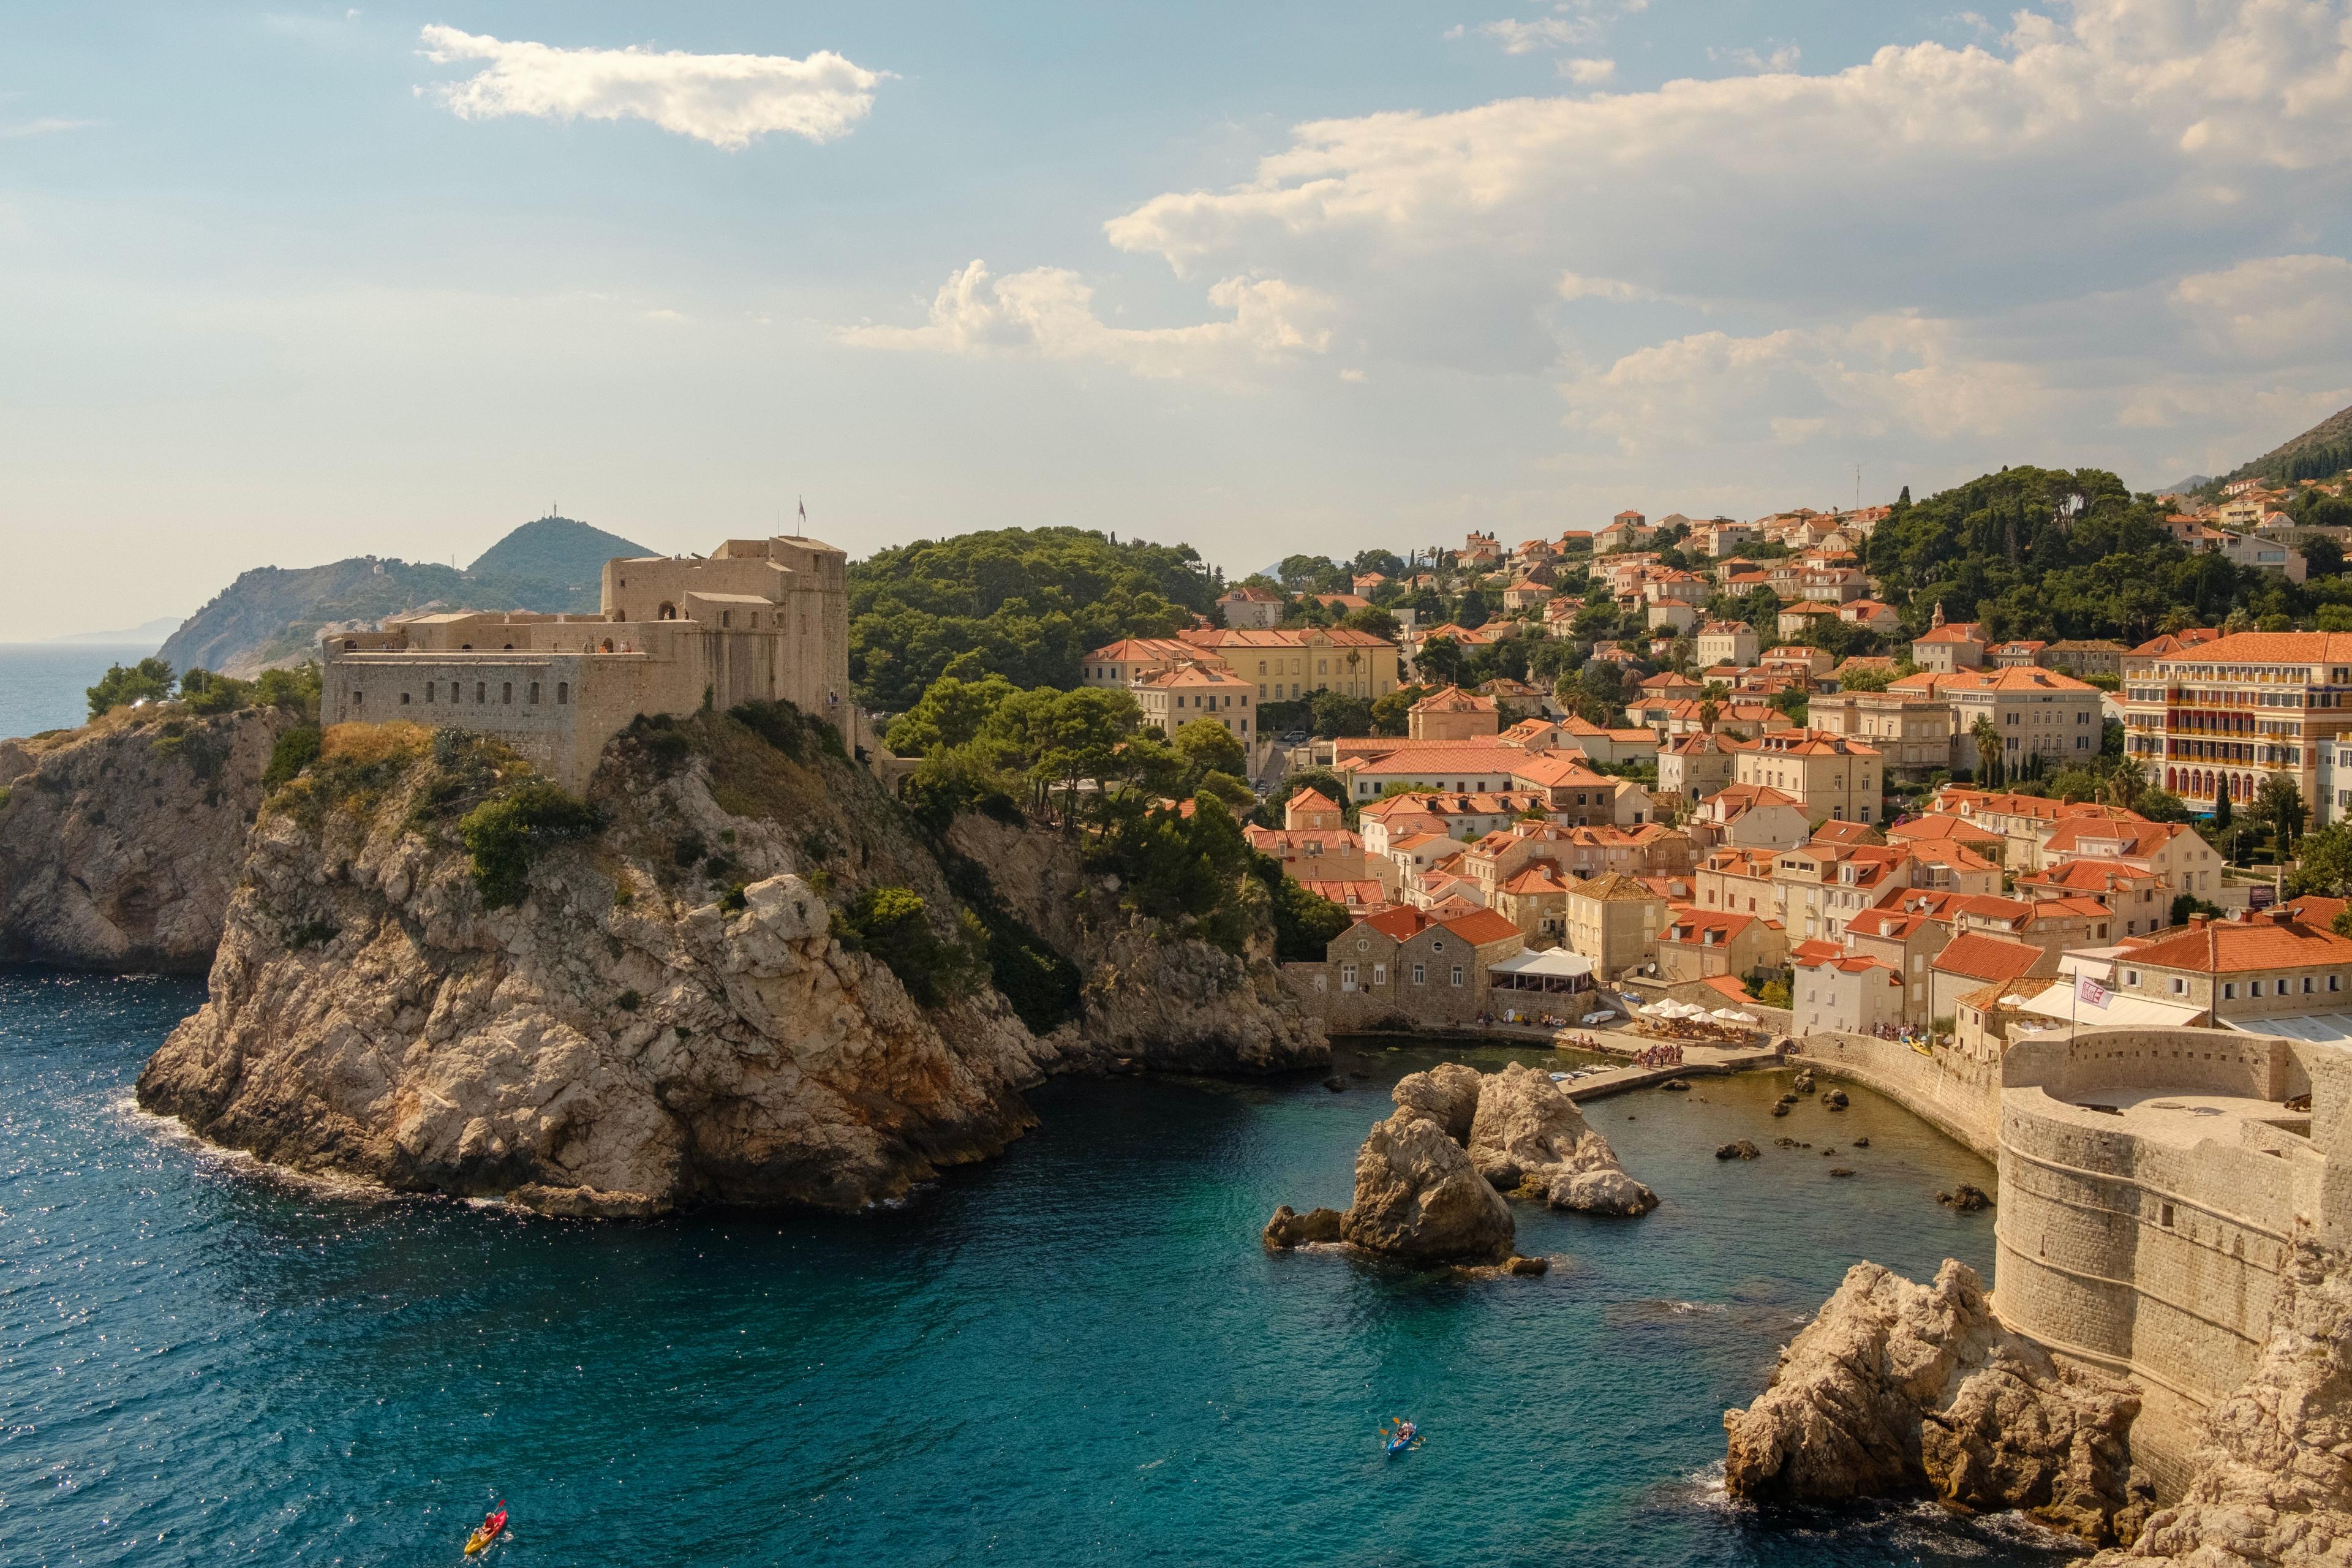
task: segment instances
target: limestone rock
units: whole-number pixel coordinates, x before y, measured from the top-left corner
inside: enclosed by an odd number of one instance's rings
[[[1341,1239],[1342,1214],[1328,1207],[1316,1207],[1302,1215],[1286,1204],[1278,1207],[1263,1232],[1263,1241],[1270,1247],[1283,1250],[1315,1242],[1336,1242]]]
[[[1510,1256],[1515,1229],[1507,1205],[1441,1124],[1404,1106],[1373,1127],[1357,1156],[1353,1198],[1341,1226],[1345,1240],[1366,1250],[1425,1262],[1497,1262]]]
[[[1462,1063],[1443,1063],[1426,1071],[1409,1074],[1398,1081],[1391,1094],[1396,1105],[1433,1120],[1458,1143],[1469,1145],[1486,1076]]]
[[[2182,1568],[2240,1568],[2250,1563],[2285,1568],[2341,1568],[2352,1560],[2352,1258],[2304,1242],[2297,1245],[2288,1261],[2264,1351],[2248,1384],[2211,1407],[2190,1479],[2179,1502],[2150,1513],[2129,1551],[2101,1553],[2093,1568],[2142,1568],[2153,1563]]]
[[[203,1008],[177,1028],[140,1075],[139,1101],[212,1140],[299,1170],[372,1179],[393,1188],[501,1197],[554,1214],[608,1217],[659,1212],[685,1203],[803,1204],[845,1211],[896,1199],[944,1167],[993,1154],[1034,1122],[1019,1093],[1052,1058],[984,983],[922,1007],[882,961],[832,941],[827,903],[791,866],[803,850],[779,820],[720,811],[698,765],[668,776],[608,765],[593,787],[608,825],[594,838],[542,851],[519,903],[487,909],[452,823],[429,809],[436,775],[420,756],[388,784],[347,799],[300,785],[269,805],[253,831]],[[851,764],[832,760],[794,786],[828,804],[827,832],[866,834],[845,861],[866,864],[877,881],[909,887],[949,921],[957,907],[935,863]],[[731,895],[672,849],[688,838],[729,848]]]
[[[1609,1214],[1637,1215],[1655,1206],[1655,1194],[1623,1173],[1605,1138],[1591,1128],[1571,1100],[1545,1074],[1514,1062],[1496,1074],[1480,1076],[1476,1108],[1468,1140],[1469,1156],[1482,1175],[1507,1191],[1530,1183],[1540,1185],[1552,1205]]]
[[[1957,1212],[1977,1212],[1992,1205],[1992,1199],[1980,1189],[1968,1184],[1961,1184],[1950,1192],[1939,1192],[1937,1195],[1937,1202],[1952,1208]]]
[[[36,962],[103,971],[202,971],[211,963],[243,863],[246,835],[262,798],[262,777],[278,736],[299,720],[291,711],[264,707],[210,716],[189,715],[175,703],[117,711],[81,730],[8,744],[0,770],[0,962]]]
[[[2001,1328],[1972,1268],[1948,1259],[1930,1286],[1914,1284],[1873,1263],[1856,1264],[1816,1319],[1783,1352],[1769,1387],[1747,1411],[1727,1411],[1727,1486],[1732,1495],[1761,1501],[1808,1502],[1926,1492],[1976,1510],[2022,1509],[2046,1522],[2100,1543],[2116,1540],[2116,1520],[2135,1504],[2126,1438],[2140,1401],[2130,1386],[2074,1366],[2061,1366],[2038,1346]]]
[[[1745,1139],[1719,1145],[1715,1152],[1715,1157],[1720,1161],[1738,1159],[1745,1161],[1752,1161],[1760,1157],[1760,1150],[1751,1142]]]
[[[1790,1092],[1799,1097],[1812,1094],[1815,1085],[1813,1070],[1806,1067],[1798,1070],[1792,1081]]]
[[[1832,1111],[1841,1111],[1848,1108],[1849,1100],[1843,1089],[1833,1088],[1821,1092],[1820,1101],[1825,1108]]]
[[[1508,1273],[1520,1277],[1538,1277],[1548,1273],[1550,1265],[1549,1258],[1542,1257],[1514,1256],[1507,1260],[1505,1267]]]

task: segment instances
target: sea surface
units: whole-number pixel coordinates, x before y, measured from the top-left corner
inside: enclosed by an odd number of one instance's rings
[[[1058,1083],[1035,1096],[1045,1125],[996,1163],[962,1172],[900,1210],[856,1219],[743,1214],[610,1226],[532,1219],[492,1205],[331,1193],[199,1148],[128,1104],[138,1065],[200,994],[190,982],[0,972],[0,1560],[9,1564],[455,1563],[470,1524],[504,1498],[514,1525],[492,1559],[514,1564],[1123,1564],[1801,1565],[2055,1563],[2065,1545],[2016,1519],[1961,1520],[1920,1504],[1765,1519],[1722,1499],[1720,1413],[1761,1388],[1778,1349],[1861,1257],[1922,1275],[1948,1255],[1990,1267],[1991,1219],[1938,1208],[1932,1193],[1990,1170],[1895,1106],[1858,1090],[1851,1111],[1767,1114],[1783,1079],[1760,1077],[1600,1101],[1591,1112],[1664,1206],[1639,1221],[1586,1219],[1517,1205],[1522,1249],[1559,1259],[1548,1278],[1479,1281],[1369,1266],[1332,1253],[1267,1256],[1255,1236],[1276,1202],[1345,1204],[1353,1152],[1397,1076],[1440,1053],[1349,1047],[1349,1087],[1157,1079]],[[1375,1432],[1399,1414],[1423,1423],[1425,1446],[1386,1460]],[[1767,1148],[1757,1163],[1715,1161],[1717,1143],[1745,1135]],[[1477,1050],[1483,1067],[1539,1053]],[[1841,1150],[1778,1150],[1774,1134]]]
[[[115,663],[132,664],[154,652],[152,645],[0,644],[0,738],[23,737],[51,729],[78,726],[88,720],[87,690]]]

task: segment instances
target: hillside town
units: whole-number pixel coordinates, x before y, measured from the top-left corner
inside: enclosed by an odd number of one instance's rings
[[[1209,718],[1244,749],[1264,805],[1249,842],[1348,919],[1322,957],[1288,965],[1334,1029],[1595,1020],[1664,996],[1713,1009],[1785,1009],[1789,1031],[1907,1037],[1994,1059],[2012,1036],[2066,1026],[2094,995],[2105,1023],[2261,1027],[2306,1039],[2352,1039],[2352,939],[2335,931],[2340,899],[2279,899],[2275,864],[2251,869],[2234,819],[2277,823],[2279,839],[2352,816],[2352,631],[2179,626],[2146,640],[2001,638],[1935,605],[1913,633],[1863,560],[1888,507],[1791,510],[1744,522],[1621,511],[1602,527],[1507,545],[1490,532],[1331,584],[1265,574],[1231,586],[1194,626],[1093,649],[1085,682],[1134,692],[1147,723],[1168,735]],[[2166,527],[2181,545],[2295,581],[2339,542],[2293,522],[2285,489],[2245,480],[2203,506],[2173,496]],[[1424,622],[1430,598],[1489,613]]]

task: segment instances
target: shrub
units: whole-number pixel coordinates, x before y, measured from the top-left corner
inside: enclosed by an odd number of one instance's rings
[[[943,940],[933,928],[925,900],[910,889],[887,886],[866,889],[846,910],[835,912],[833,933],[847,946],[869,952],[891,969],[914,1000],[924,1006],[935,1006],[951,995],[970,991],[976,978],[976,950],[985,942],[985,933],[967,916],[955,941]]]
[[[264,670],[252,684],[253,699],[258,704],[281,708],[300,712],[315,721],[318,715],[322,687],[321,670],[316,660],[290,668],[274,668]]]
[[[600,815],[592,806],[551,784],[533,781],[482,803],[467,815],[460,824],[460,837],[472,858],[474,878],[487,908],[497,909],[519,902],[527,891],[528,872],[533,858],[555,843],[592,836],[601,826]]]
[[[691,757],[694,748],[689,737],[670,715],[650,715],[635,718],[624,733],[635,742],[657,775],[667,778],[680,770]]]
[[[199,667],[189,668],[181,678],[179,684],[179,700],[193,712],[206,715],[228,712],[251,704],[255,686],[250,682],[215,674]]]
[[[289,783],[320,757],[322,748],[322,731],[315,725],[302,725],[289,730],[279,735],[275,742],[264,776],[265,789],[275,791]]]
[[[615,1005],[624,1012],[634,1013],[640,1009],[643,1000],[641,994],[633,988],[623,992],[615,1000]]]
[[[720,913],[729,914],[741,912],[747,906],[746,890],[748,884],[737,882],[728,888],[716,902]]]
[[[818,752],[845,761],[848,756],[838,730],[831,723],[810,718],[791,702],[758,700],[730,709],[729,716],[745,726],[771,746],[795,761],[808,761]]]

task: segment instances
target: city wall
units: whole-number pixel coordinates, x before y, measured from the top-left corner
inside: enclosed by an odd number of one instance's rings
[[[1854,1081],[1886,1096],[1988,1160],[1995,1159],[1999,1143],[2000,1081],[1999,1066],[1943,1048],[1924,1056],[1905,1043],[1855,1034],[1828,1033],[1799,1037],[1796,1048],[1804,1064],[1814,1068],[1817,1076]]]
[[[2144,1408],[2131,1433],[2134,1460],[2148,1468],[2163,1499],[2179,1495],[2209,1405],[2246,1382],[2268,1335],[2282,1272],[2298,1235],[2341,1242],[2347,1215],[2340,1145],[2352,1097],[2352,1060],[2337,1050],[2222,1030],[2116,1030],[2013,1042],[2004,1060],[1994,1302],[2003,1322],[2053,1350],[2128,1377],[2143,1390]],[[2172,1097],[2239,1100],[2240,1113],[2213,1110],[2210,1136],[2142,1134],[2097,1107],[2104,1093],[2125,1104]],[[2290,1113],[2281,1102],[2310,1092],[2315,1110]]]

